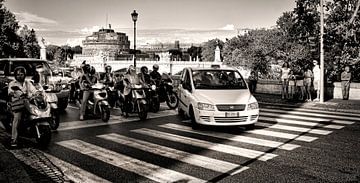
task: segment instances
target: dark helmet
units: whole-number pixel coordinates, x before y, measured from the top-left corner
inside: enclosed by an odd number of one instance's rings
[[[85,64],[82,68],[84,73],[89,73],[91,66],[89,64]]]
[[[96,69],[92,66],[91,65],[89,72],[92,76],[93,75],[96,73]]]
[[[153,67],[154,71],[155,69],[158,70],[159,69],[159,65],[158,64],[154,64]]]
[[[148,68],[146,66],[142,66],[140,70],[142,74],[143,73],[147,73],[148,72]]]
[[[111,73],[112,67],[109,65],[108,64],[105,68],[105,71],[109,70]]]

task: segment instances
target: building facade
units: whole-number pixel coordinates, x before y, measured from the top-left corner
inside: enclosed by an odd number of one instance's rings
[[[130,42],[127,35],[124,33],[116,32],[112,29],[108,28],[110,29],[101,29],[97,32],[93,32],[93,34],[89,36],[88,35],[84,41],[83,39],[83,46],[82,55],[91,56],[99,55],[100,52],[105,53],[108,57],[112,58],[116,58],[117,56],[122,54],[125,53],[129,53],[130,49]]]

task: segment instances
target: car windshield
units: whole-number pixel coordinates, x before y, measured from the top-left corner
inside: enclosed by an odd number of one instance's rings
[[[37,72],[38,72],[40,76],[40,83],[43,84],[48,83],[48,81],[51,76],[51,70],[50,68],[45,62],[41,61],[29,61],[23,60],[25,61],[16,61],[12,62],[10,69],[10,76],[14,76],[14,69],[17,67],[21,66],[25,68],[26,70],[26,75],[29,77],[35,76],[33,75]]]
[[[242,77],[239,72],[231,70],[196,70],[192,72],[194,85],[196,89],[247,89],[246,83]]]

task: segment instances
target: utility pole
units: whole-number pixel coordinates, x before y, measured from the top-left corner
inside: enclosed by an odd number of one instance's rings
[[[324,88],[325,83],[324,70],[324,53],[323,44],[324,26],[324,4],[323,0],[320,0],[320,103],[323,103],[324,101]]]

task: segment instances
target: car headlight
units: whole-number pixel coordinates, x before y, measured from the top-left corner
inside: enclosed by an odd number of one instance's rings
[[[215,109],[214,105],[210,104],[204,103],[199,102],[198,105],[198,109],[201,110],[214,111]]]
[[[254,110],[259,108],[258,103],[259,102],[255,102],[248,104],[248,106],[247,110]]]

